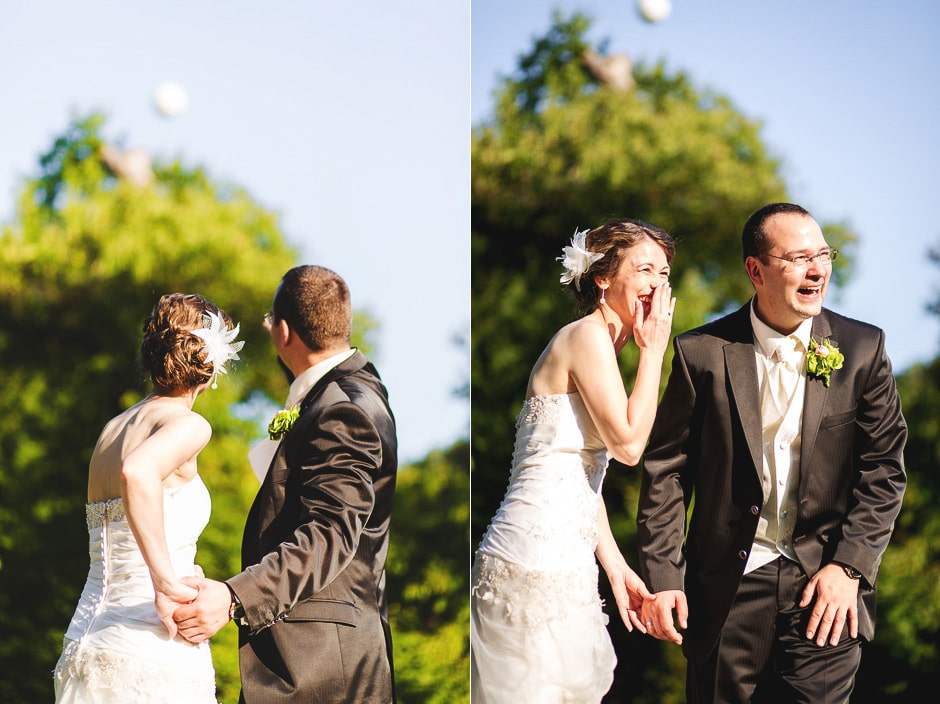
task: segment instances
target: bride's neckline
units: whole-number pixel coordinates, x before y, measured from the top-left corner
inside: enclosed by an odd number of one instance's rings
[[[535,394],[526,398],[525,402],[530,402],[534,399],[559,398],[568,397],[579,395],[579,391],[572,391],[574,392],[560,393]]]

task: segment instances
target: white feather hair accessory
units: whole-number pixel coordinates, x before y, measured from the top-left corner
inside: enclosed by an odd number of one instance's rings
[[[221,316],[212,312],[207,312],[203,314],[204,328],[192,330],[192,333],[203,340],[205,344],[206,354],[205,362],[213,365],[213,373],[212,388],[217,388],[215,377],[219,374],[228,374],[225,365],[230,361],[239,359],[238,353],[244,345],[244,341],[235,341],[240,329],[240,324],[236,324],[233,329],[228,330]]]
[[[577,290],[580,291],[580,279],[589,269],[592,264],[602,258],[605,254],[591,252],[586,249],[586,236],[589,231],[588,229],[579,232],[576,227],[570,246],[563,247],[563,256],[555,258],[561,261],[564,269],[560,279],[561,284],[573,282]]]

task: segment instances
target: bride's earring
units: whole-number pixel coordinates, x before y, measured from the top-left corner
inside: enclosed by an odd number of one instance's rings
[[[606,287],[604,287],[600,289],[601,294],[598,303],[600,305],[605,305],[606,303],[606,296],[605,298],[606,291]]]

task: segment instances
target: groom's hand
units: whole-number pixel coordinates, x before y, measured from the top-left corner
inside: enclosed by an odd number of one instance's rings
[[[676,621],[681,629],[687,629],[688,607],[685,594],[680,590],[667,590],[655,593],[655,600],[644,602],[641,611],[646,628],[648,634],[660,640],[666,640],[681,645],[683,639],[682,635],[676,627]]]
[[[190,603],[182,605],[173,612],[173,619],[176,623],[179,634],[188,640],[197,644],[207,640],[228,623],[231,604],[231,594],[227,586],[222,582],[196,577],[187,577],[182,580],[192,587],[199,589],[199,596]]]

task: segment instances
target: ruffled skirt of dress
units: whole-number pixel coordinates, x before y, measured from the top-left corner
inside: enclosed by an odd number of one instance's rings
[[[208,642],[195,646],[168,642],[169,646],[179,645],[185,656],[177,659],[175,663],[150,660],[145,653],[128,654],[112,649],[99,648],[92,645],[67,639],[54,672],[55,704],[213,704],[217,704],[214,672]]]
[[[597,704],[611,687],[616,656],[606,627],[608,620],[597,591],[597,567],[564,573],[531,572],[493,556],[478,553],[473,569],[471,599],[471,702],[475,704]]]

